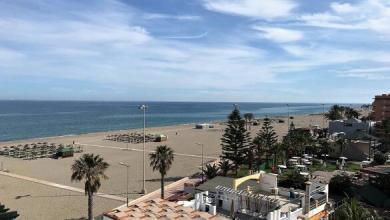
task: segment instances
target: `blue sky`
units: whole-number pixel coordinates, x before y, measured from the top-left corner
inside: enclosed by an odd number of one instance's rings
[[[370,102],[375,94],[390,93],[390,2],[386,0],[357,0],[353,1],[337,0],[184,0],[96,0],[92,1],[68,0],[0,0],[0,99],[89,100],[117,100],[212,101],[323,102],[362,103]]]

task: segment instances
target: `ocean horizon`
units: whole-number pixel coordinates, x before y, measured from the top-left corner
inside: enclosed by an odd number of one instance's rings
[[[153,127],[183,124],[207,122],[221,120],[225,120],[233,108],[234,103],[238,105],[242,114],[252,112],[256,117],[273,116],[284,116],[289,113],[292,115],[300,115],[322,113],[325,107],[326,112],[332,104],[306,103],[278,103],[256,102],[168,102],[148,101],[144,102],[138,101],[134,102],[112,101],[15,101],[8,101],[4,100],[0,102],[0,141],[8,141],[69,135],[74,135],[97,132],[110,131],[129,129],[134,129],[143,127],[143,113],[139,110],[139,106],[143,104],[148,106],[146,117],[146,127]],[[357,108],[360,104],[351,105]]]

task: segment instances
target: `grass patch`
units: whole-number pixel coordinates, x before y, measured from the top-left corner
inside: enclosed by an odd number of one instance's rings
[[[337,169],[336,165],[328,162],[327,161],[326,166],[325,168],[324,165],[320,164],[315,164],[308,167],[310,173],[312,173],[316,171],[322,171],[331,172]]]
[[[312,173],[316,171],[321,171],[332,172],[336,170],[337,170],[337,168],[336,164],[328,162],[327,161],[327,165],[325,168],[323,165],[319,164],[312,165],[308,167],[309,171]],[[358,172],[360,169],[360,165],[352,163],[348,162],[345,167],[345,171],[354,172]]]
[[[346,167],[345,165],[345,170],[348,171],[352,172],[356,172],[360,171],[361,168],[359,164],[351,163],[347,163]]]
[[[328,161],[326,164],[328,165],[325,167],[321,164],[315,164],[308,166],[308,171],[311,173],[318,171],[332,172],[336,170],[337,170],[337,168],[336,164]],[[230,176],[228,177],[239,178],[250,175],[249,174],[248,165],[242,165],[238,170],[237,176],[233,171],[227,175]],[[346,166],[345,165],[345,170],[351,172],[358,172],[360,169],[360,165],[349,162],[348,162]],[[283,171],[283,173],[278,176],[278,179],[282,180],[288,178],[286,177],[294,171],[295,170],[290,168]],[[264,171],[267,173],[271,173],[272,172],[272,168],[266,168]]]

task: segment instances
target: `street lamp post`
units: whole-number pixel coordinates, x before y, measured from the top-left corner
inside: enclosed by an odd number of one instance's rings
[[[325,128],[325,104],[322,104],[323,108],[323,120],[322,127]]]
[[[204,162],[204,144],[202,143],[195,143],[200,146],[201,146],[201,165],[202,173],[201,178],[202,176],[202,183],[204,179],[204,166],[203,168]]]
[[[127,206],[128,208],[129,200],[129,167],[131,166],[125,163],[121,162],[119,164],[126,167],[126,187],[127,185],[126,192],[126,196]]]
[[[141,105],[139,109],[143,111],[143,185],[141,193],[146,194],[145,179],[145,148],[146,136],[145,132],[146,122],[146,110],[149,108],[145,105]]]
[[[288,131],[290,131],[290,115],[289,104],[287,104],[288,116],[288,122],[287,127],[288,125]]]

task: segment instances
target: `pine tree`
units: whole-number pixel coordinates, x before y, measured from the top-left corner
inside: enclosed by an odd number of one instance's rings
[[[229,160],[233,162],[234,168],[237,174],[238,167],[244,163],[245,157],[245,153],[246,153],[250,143],[250,138],[249,134],[245,128],[245,121],[241,118],[239,109],[236,107],[229,116],[228,121],[227,127],[223,136],[221,139],[222,153],[221,158]]]
[[[256,146],[256,150],[258,159],[260,159],[264,154],[265,156],[267,164],[269,159],[272,155],[273,156],[274,162],[274,164],[276,164],[277,148],[276,149],[277,138],[278,138],[269,118],[265,118],[263,124],[262,128],[259,132],[254,140],[254,145]]]

